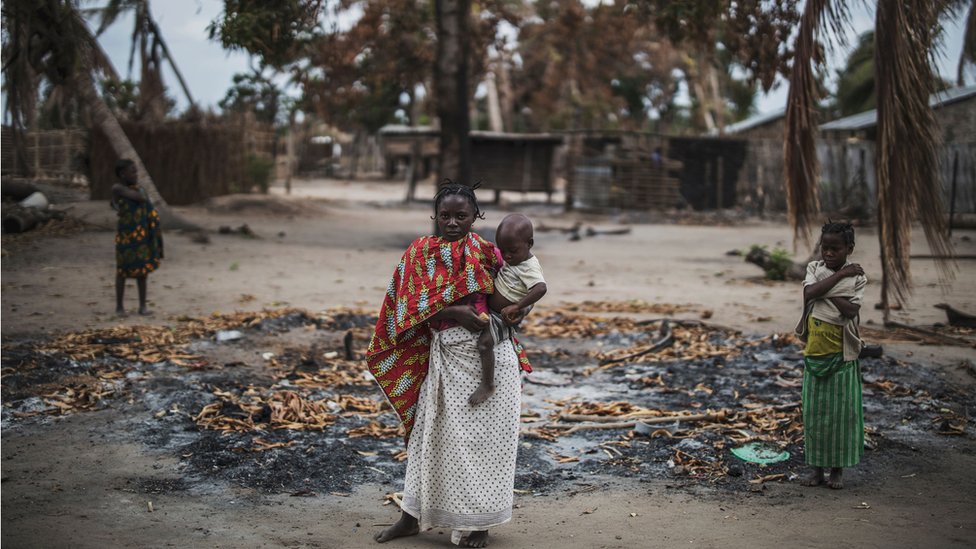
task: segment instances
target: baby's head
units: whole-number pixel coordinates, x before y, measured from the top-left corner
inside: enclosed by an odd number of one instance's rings
[[[472,187],[447,180],[439,189],[434,199],[434,218],[441,234],[449,241],[456,241],[467,235],[475,219],[484,219],[484,215],[480,210],[474,190],[478,186]]]
[[[501,221],[496,231],[496,243],[502,254],[504,261],[510,265],[518,265],[532,256],[530,251],[534,243],[534,236],[532,223],[527,217],[521,214],[510,214]]]
[[[836,270],[844,266],[848,257],[853,251],[855,242],[853,225],[847,223],[833,222],[829,221],[823,225],[820,242],[821,256],[829,269]]]

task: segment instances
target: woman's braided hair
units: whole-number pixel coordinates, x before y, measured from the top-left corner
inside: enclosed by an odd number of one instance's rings
[[[434,215],[433,219],[436,217],[439,205],[446,196],[453,195],[459,195],[467,199],[472,205],[474,209],[474,217],[477,219],[484,219],[484,213],[481,212],[474,190],[480,187],[480,182],[476,182],[473,186],[470,186],[455,182],[450,179],[445,179],[435,196],[433,205],[434,209]]]
[[[839,222],[832,222],[829,218],[827,223],[822,226],[821,236],[828,234],[838,234],[842,236],[846,244],[852,248],[855,244],[855,238],[853,225],[849,223]]]

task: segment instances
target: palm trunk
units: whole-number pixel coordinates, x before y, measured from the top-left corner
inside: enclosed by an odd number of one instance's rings
[[[199,226],[193,224],[174,212],[159,192],[136,151],[118,121],[97,92],[89,71],[85,71],[79,76],[77,90],[88,107],[92,120],[93,125],[99,128],[107,138],[118,158],[127,158],[132,160],[136,165],[139,183],[146,191],[159,213],[162,223],[169,229],[201,230]]]
[[[437,27],[437,43],[435,77],[437,112],[440,123],[438,182],[450,179],[470,185],[470,143],[469,139],[470,123],[468,108],[468,19],[471,9],[471,0],[435,0],[435,8]]]

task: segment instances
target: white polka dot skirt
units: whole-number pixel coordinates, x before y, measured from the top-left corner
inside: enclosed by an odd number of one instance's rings
[[[477,346],[478,335],[459,326],[440,332],[435,331],[431,345],[429,372],[420,392],[416,420],[408,445],[408,459],[402,510],[419,519],[421,530],[438,527],[469,531],[485,529],[510,521],[512,513],[514,480],[519,428],[521,385],[518,360],[511,340],[503,340],[495,346],[495,392],[483,403],[472,407],[467,400],[480,383],[481,364]]]

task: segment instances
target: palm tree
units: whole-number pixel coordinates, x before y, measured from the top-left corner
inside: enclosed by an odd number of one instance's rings
[[[99,25],[95,36],[99,36],[121,16],[128,12],[133,12],[134,22],[128,67],[130,75],[137,47],[139,48],[141,72],[140,81],[140,98],[144,102],[143,109],[150,114],[150,118],[160,119],[165,112],[162,103],[164,88],[162,82],[161,61],[164,56],[174,73],[189,104],[191,112],[196,110],[196,104],[181,72],[178,67],[158,26],[150,11],[149,0],[109,0],[105,6],[94,10],[99,16]]]
[[[900,303],[911,293],[909,258],[911,225],[917,218],[921,223],[933,254],[949,258],[952,252],[948,237],[938,182],[931,179],[939,174],[936,148],[938,140],[935,120],[928,105],[929,96],[936,90],[936,79],[930,63],[930,53],[937,38],[939,17],[954,13],[966,2],[962,0],[877,0],[874,56],[878,111],[876,159],[879,237],[882,263],[882,304],[887,322],[890,295]],[[785,143],[786,183],[790,220],[794,230],[794,239],[806,240],[818,210],[816,183],[818,171],[815,146],[817,127],[815,103],[820,94],[813,76],[812,60],[821,56],[818,38],[840,37],[848,18],[845,3],[826,0],[807,0],[796,42],[787,106]],[[945,277],[950,275],[950,259],[938,263]]]
[[[15,135],[34,125],[35,106],[41,81],[46,80],[78,96],[87,107],[94,127],[98,127],[104,134],[119,158],[130,158],[135,162],[141,183],[156,206],[168,228],[198,228],[173,212],[159,192],[137,153],[116,118],[96,90],[95,80],[100,76],[118,79],[111,63],[82,17],[75,0],[7,0],[2,7],[2,17],[4,22],[3,67],[7,88],[7,113],[15,130]]]

